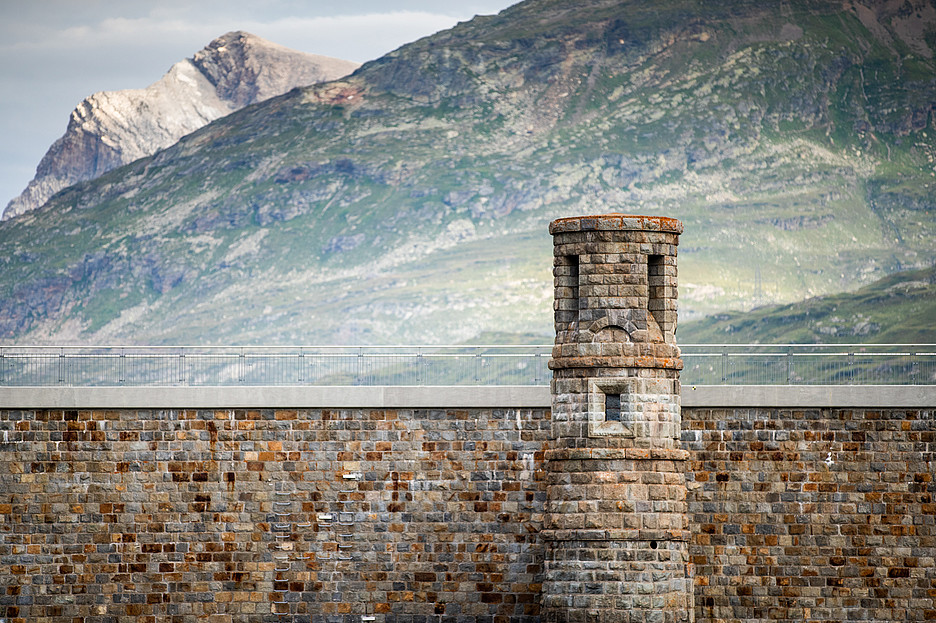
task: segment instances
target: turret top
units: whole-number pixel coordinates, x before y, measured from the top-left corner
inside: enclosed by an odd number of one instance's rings
[[[646,231],[655,231],[682,234],[683,226],[679,220],[666,217],[630,215],[613,213],[604,215],[578,216],[558,219],[550,223],[549,231],[552,235],[569,232],[621,230]]]

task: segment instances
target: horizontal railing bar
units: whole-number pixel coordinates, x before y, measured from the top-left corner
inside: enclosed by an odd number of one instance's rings
[[[682,353],[681,358],[723,356],[736,357],[813,357],[858,356],[868,357],[885,356],[914,356],[921,357],[936,356],[936,352],[872,352],[850,353],[731,353],[707,352],[709,353]],[[55,361],[63,357],[74,359],[139,359],[178,360],[181,355],[145,354],[96,354],[38,355],[26,353],[3,354],[3,358],[16,359],[39,359]],[[537,353],[497,354],[478,354],[466,353],[456,354],[434,353],[402,353],[393,355],[365,354],[364,357],[373,359],[414,358],[452,358],[475,357],[505,358],[526,356],[531,357],[541,356]],[[275,357],[279,359],[298,358],[298,354],[279,355],[269,354],[238,355],[232,354],[206,354],[195,353],[185,355],[185,359],[202,359],[221,358],[230,359]],[[300,355],[304,358],[362,357],[354,354],[341,355],[309,353]]]
[[[814,353],[733,353],[729,354],[717,353],[704,353],[702,354],[684,354],[680,357],[684,359],[699,357],[721,357],[738,358],[742,357],[746,358],[765,357],[812,357],[821,358],[846,357],[888,357],[903,356],[905,357],[914,356],[918,357],[927,356],[927,354],[915,353]]]
[[[213,350],[314,350],[318,349],[329,350],[351,350],[358,351],[362,349],[384,350],[393,349],[509,349],[552,348],[554,344],[530,345],[459,345],[455,344],[445,345],[378,345],[356,346],[322,345],[298,345],[282,346],[276,345],[228,346],[180,345],[173,346],[153,345],[61,345],[57,346],[47,345],[11,345],[0,345],[0,350],[7,349],[61,350],[66,349],[109,350],[123,349],[128,350]]]
[[[19,359],[34,359],[39,358],[55,361],[62,357],[73,359],[142,359],[177,360],[181,355],[149,354],[144,353],[130,354],[85,354],[81,353],[62,355],[38,355],[26,353],[3,354],[4,358]],[[382,359],[403,358],[408,357],[415,358],[420,357],[429,358],[488,357],[494,358],[499,357],[505,358],[526,356],[531,357],[540,356],[536,353],[496,354],[490,353],[466,353],[456,354],[434,353],[369,354],[363,355],[367,358]],[[250,354],[246,355],[228,354],[206,354],[195,353],[185,355],[185,359],[201,359],[222,358],[234,360],[244,358],[276,357],[277,359],[298,358],[300,354]],[[352,353],[342,355],[309,353],[301,356],[305,358],[361,357],[361,355]]]
[[[876,353],[872,352],[850,353],[802,353],[790,352],[777,354],[777,356],[792,357],[821,357],[826,358],[840,356],[846,357],[851,356],[871,357],[880,356],[907,356],[916,355],[916,353],[895,352],[891,353]],[[752,357],[759,355],[756,353],[735,353],[734,356]]]
[[[178,356],[186,351],[200,351],[192,355],[206,356],[215,354],[204,351],[219,350],[219,354],[232,356],[241,354],[248,355],[263,354],[262,350],[276,350],[303,356],[316,356],[315,350],[344,350],[338,354],[359,355],[368,349],[395,349],[418,348],[422,350],[416,351],[403,350],[397,353],[363,353],[377,357],[387,357],[418,354],[436,356],[446,354],[437,351],[446,350],[478,351],[484,349],[498,349],[519,348],[552,350],[552,344],[542,346],[425,346],[421,347],[389,346],[384,347],[374,346],[359,347],[339,346],[293,347],[281,346],[266,347],[260,346],[242,347],[196,346],[172,347],[150,346],[68,346],[64,347],[20,346],[0,346],[0,351],[20,351],[4,355],[9,357],[20,355],[41,354],[45,356],[57,356],[51,354],[22,352],[30,350],[43,350],[54,349],[60,352],[68,350],[74,351],[79,350],[102,351],[112,350],[131,351],[163,351],[171,349],[178,352],[170,354],[155,353],[162,357]],[[760,348],[793,348],[804,349],[827,348],[838,348],[838,345],[797,344],[793,345],[773,344],[733,344],[731,348],[746,349],[738,354],[763,355],[788,355],[791,351],[775,353],[754,353],[750,350]],[[889,352],[867,351],[862,350],[828,354],[844,354],[935,355],[936,351]],[[86,355],[122,357],[139,356],[153,356],[145,352],[124,352],[112,354],[100,352],[70,354],[71,356]],[[873,344],[877,347],[887,346],[905,348],[909,346],[918,346],[922,348],[936,347],[930,344]],[[683,352],[682,356],[725,355],[724,350],[710,351],[690,353]],[[695,345],[683,344],[680,349],[694,347],[725,348],[716,344]],[[486,353],[491,356],[515,356],[523,353]],[[863,344],[865,349],[869,344]]]
[[[863,343],[821,344],[801,343],[797,344],[791,343],[749,343],[745,344],[693,343],[679,343],[680,348],[783,348],[842,348],[895,347],[932,347],[936,348],[936,344],[890,343],[886,344],[870,343]]]
[[[229,352],[284,351],[297,353],[310,354],[315,351],[339,351],[353,354],[373,350],[377,351],[396,350],[411,352],[432,353],[443,350],[524,349],[552,349],[554,344],[540,345],[446,345],[340,346],[329,345],[317,346],[143,346],[109,345],[82,346],[0,345],[0,351],[53,350],[60,352],[83,350],[88,351],[174,351],[178,354],[184,351],[212,351]],[[913,354],[932,354],[936,352],[922,351],[915,349],[936,349],[936,344],[679,344],[680,349],[722,349],[711,354],[722,354],[724,349],[740,349],[746,351],[763,348],[812,349],[837,349],[896,348],[914,348]],[[860,350],[856,352],[866,353],[869,351]],[[682,353],[695,355],[701,353]]]
[[[739,356],[764,357],[779,356],[785,357],[789,355],[789,353],[731,353],[726,356]],[[682,353],[680,358],[701,357],[711,357],[715,356],[720,357],[724,357],[727,353],[717,352],[709,352],[705,353]]]

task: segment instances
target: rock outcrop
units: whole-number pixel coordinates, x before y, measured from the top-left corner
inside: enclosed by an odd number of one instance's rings
[[[300,52],[272,43],[249,33],[238,31],[217,38],[191,58],[176,63],[160,80],[146,88],[96,93],[82,101],[73,111],[65,134],[50,147],[38,166],[36,175],[21,195],[9,202],[1,218],[5,220],[40,207],[56,192],[75,183],[96,178],[106,172],[172,145],[180,138],[233,111],[284,93],[292,88],[336,79],[351,73],[358,65],[353,62]]]

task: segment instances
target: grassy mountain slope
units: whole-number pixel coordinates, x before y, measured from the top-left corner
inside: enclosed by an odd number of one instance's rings
[[[679,327],[679,341],[685,343],[869,343],[936,344],[936,268],[893,274],[853,292],[818,297],[787,305],[768,306],[747,312],[731,312],[684,324]]]
[[[2,340],[158,343],[347,343],[464,342],[486,331],[551,335],[551,243],[545,226],[552,218],[584,213],[622,212],[671,215],[686,224],[680,251],[681,316],[684,321],[751,303],[784,302],[858,287],[895,270],[927,266],[934,260],[936,129],[931,115],[936,99],[936,11],[928,5],[809,2],[759,3],[727,0],[716,5],[694,1],[528,0],[495,16],[474,19],[370,62],[346,79],[293,92],[218,120],[158,154],[56,195],[42,210],[0,224],[0,336]]]

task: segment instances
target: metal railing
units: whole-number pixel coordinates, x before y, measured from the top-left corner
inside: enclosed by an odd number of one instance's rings
[[[385,346],[333,347],[319,346],[262,347],[0,346],[0,386],[286,386],[309,385],[332,386],[371,385],[548,385],[551,375],[548,366],[552,345],[523,346],[483,345],[475,346]],[[681,375],[683,385],[837,385],[936,385],[936,345],[681,345],[684,368]]]
[[[786,344],[768,345],[734,345],[692,344],[681,346],[684,367],[681,376],[682,384],[709,385],[936,385],[936,344],[843,344],[805,345]]]
[[[552,346],[382,346],[334,347],[323,346],[261,347],[140,347],[118,346],[96,347],[20,347],[0,346],[0,386],[287,386],[308,385],[331,386],[371,385],[548,385],[551,374],[547,366]]]

